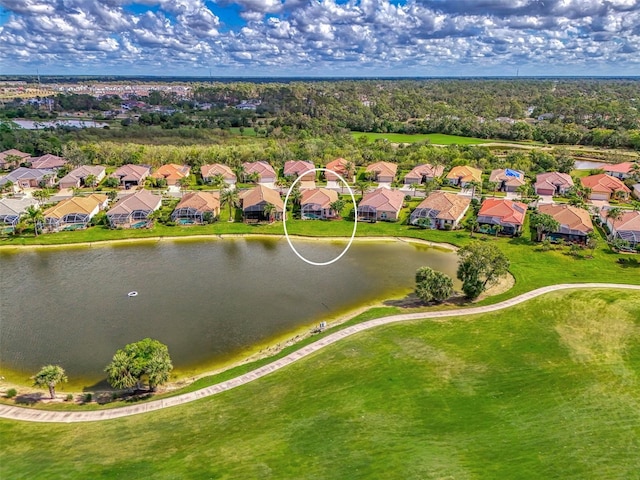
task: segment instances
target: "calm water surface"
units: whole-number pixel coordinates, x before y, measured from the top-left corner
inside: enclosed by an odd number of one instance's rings
[[[413,287],[415,268],[426,264],[455,277],[456,254],[401,242],[356,242],[340,261],[326,267],[313,267],[296,258],[284,239],[253,239],[242,238],[215,241],[165,242],[139,245],[0,253],[0,369],[30,376],[46,363],[61,364],[66,370],[71,380],[80,378],[88,385],[104,378],[103,369],[118,348],[148,336],[167,344],[176,368],[182,371],[210,366],[304,326],[311,326],[326,318],[369,301],[405,293]],[[296,249],[314,261],[325,261],[338,255],[346,245],[341,242],[296,242]],[[140,293],[132,299],[126,294],[134,289]]]

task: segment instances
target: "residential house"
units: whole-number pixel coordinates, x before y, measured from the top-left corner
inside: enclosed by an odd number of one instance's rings
[[[150,168],[142,165],[127,164],[118,168],[111,176],[118,179],[120,183],[120,185],[127,189],[131,188],[133,186],[139,186],[144,185],[145,180],[150,173]]]
[[[55,185],[56,175],[54,170],[46,169],[36,169],[23,167],[19,167],[0,179],[0,186],[4,185],[10,181],[14,187],[14,191],[27,188],[52,187]]]
[[[583,186],[591,190],[589,197],[592,200],[602,200],[607,201],[614,197],[618,197],[624,199],[628,198],[631,191],[621,180],[606,174],[598,174],[581,178],[581,182]]]
[[[509,192],[516,192],[519,187],[525,185],[525,177],[523,172],[521,171],[510,169],[496,169],[491,172],[489,179],[489,183],[496,183],[496,191]]]
[[[233,172],[229,166],[221,164],[209,164],[201,166],[201,173],[204,183],[211,183],[216,176],[219,175],[221,176],[227,186],[231,188],[235,187],[237,180],[236,176]]]
[[[44,220],[43,229],[47,232],[57,232],[63,230],[73,230],[86,228],[91,219],[102,209],[106,208],[108,201],[108,196],[100,194],[93,194],[86,197],[74,197],[63,200],[43,212]]]
[[[478,184],[482,184],[482,171],[476,168],[464,165],[453,167],[446,176],[450,184],[455,186],[466,187],[471,182],[477,182]]]
[[[56,170],[63,167],[68,163],[66,159],[55,155],[50,154],[46,154],[39,157],[32,157],[29,161],[31,168],[36,169],[51,169]]]
[[[263,185],[257,185],[257,186],[240,194],[240,198],[242,206],[244,221],[248,223],[253,223],[276,220],[282,220],[284,211],[284,203],[278,192],[270,188]],[[272,214],[264,212],[268,205],[273,205],[275,209]]]
[[[171,216],[173,221],[183,225],[194,224],[202,224],[209,217],[208,222],[218,217],[220,213],[220,207],[219,192],[193,192],[185,194],[175,208]]]
[[[628,242],[629,246],[634,249],[638,248],[640,245],[640,211],[623,210],[620,218],[615,220],[607,217],[607,210],[603,209],[600,214],[603,222],[609,227],[610,232],[610,238],[615,239],[619,239]]]
[[[243,165],[246,177],[253,174],[257,174],[258,179],[257,183],[270,186],[274,186],[277,179],[277,175],[275,171],[271,165],[265,161],[258,161],[256,162],[244,163]]]
[[[107,213],[108,219],[112,228],[118,227],[125,228],[141,228],[148,226],[149,217],[153,212],[161,208],[162,202],[162,198],[154,194],[147,190],[140,190],[119,200]]]
[[[397,221],[404,202],[404,194],[397,190],[393,190],[385,188],[379,188],[371,192],[366,193],[357,208],[358,219],[365,221],[375,221],[380,220]]]
[[[388,162],[380,161],[381,162],[376,162],[366,167],[365,173],[369,176],[371,176],[373,180],[382,183],[389,184],[393,182],[397,171],[397,164],[392,163]]]
[[[4,233],[11,233],[20,220],[21,216],[25,213],[28,207],[33,206],[38,207],[38,201],[35,199],[30,197],[20,198],[4,198],[0,199],[0,230]]]
[[[466,213],[470,205],[471,199],[467,196],[463,196],[448,192],[438,191],[432,193],[420,203],[416,209],[411,213],[410,220],[410,224],[415,225],[427,225],[433,229],[453,229],[457,227],[459,223]]]
[[[547,214],[553,217],[560,225],[558,230],[549,234],[548,237],[554,240],[560,239],[572,242],[586,243],[588,234],[594,229],[591,217],[587,210],[569,205],[563,204],[546,204],[539,206],[539,212],[543,214]]]
[[[84,186],[86,178],[92,175],[96,178],[96,182],[100,182],[105,176],[105,167],[101,166],[88,166],[79,166],[60,179],[59,184],[59,188],[75,188]]]
[[[155,172],[150,175],[151,178],[160,179],[165,179],[168,186],[176,186],[181,179],[190,176],[190,166],[173,164],[166,164],[159,167]]]
[[[605,173],[613,177],[623,180],[632,176],[636,173],[640,175],[640,163],[636,162],[623,162],[621,163],[612,165],[608,165],[603,168],[604,172]]]
[[[304,173],[310,170],[314,170],[315,166],[314,164],[308,161],[286,161],[284,165],[283,174],[286,177],[291,177],[294,179],[300,177]],[[302,177],[300,181],[303,182],[315,181],[315,171],[307,173]]]
[[[316,188],[302,191],[301,206],[301,219],[328,219],[337,217],[340,214],[334,210],[331,206],[332,203],[338,200],[338,195],[336,191],[323,188]]]
[[[9,149],[0,153],[0,170],[5,170],[18,167],[21,163],[26,162],[30,159],[30,154],[20,151],[16,149]]]
[[[325,179],[329,182],[338,182],[339,178],[336,174],[340,175],[345,181],[352,183],[355,181],[355,165],[343,158],[337,158],[326,165]],[[329,186],[328,182],[327,186]]]
[[[477,220],[481,231],[493,232],[498,224],[501,228],[501,233],[508,235],[515,235],[520,233],[524,223],[527,206],[526,204],[505,199],[495,198],[487,198],[482,204],[478,214]]]
[[[405,184],[420,184],[432,181],[436,178],[441,177],[444,172],[444,166],[438,165],[423,164],[415,167],[405,176],[404,181]]]
[[[545,172],[537,175],[535,184],[534,185],[535,193],[538,195],[553,196],[566,194],[574,185],[573,180],[569,174],[557,172]]]

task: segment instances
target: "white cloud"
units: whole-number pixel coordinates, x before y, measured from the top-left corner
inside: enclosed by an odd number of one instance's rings
[[[435,69],[454,74],[450,66],[460,64],[481,74],[492,68],[523,63],[562,68],[569,63],[592,73],[596,61],[603,71],[640,73],[640,2],[635,0],[539,0],[411,0],[398,4],[385,0],[350,0],[344,4],[331,0],[217,0],[218,7],[233,6],[247,22],[244,26],[234,22],[224,25],[205,0],[0,0],[0,4],[10,14],[0,29],[0,69],[9,73],[19,65],[44,64],[53,69],[67,64],[88,72],[97,66],[128,73],[131,65],[163,66],[152,73],[164,74],[173,66],[183,71],[216,65],[248,74],[275,71],[279,73],[322,74],[332,71],[347,71],[362,74],[385,71],[394,74],[430,72]],[[154,7],[143,13],[136,6]]]

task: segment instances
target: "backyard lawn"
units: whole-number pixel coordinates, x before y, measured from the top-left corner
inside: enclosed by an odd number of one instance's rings
[[[480,478],[484,479],[551,478],[574,479],[635,478],[640,470],[640,391],[637,387],[640,364],[640,294],[613,290],[557,292],[498,313],[436,322],[425,320],[382,327],[353,336],[289,367],[243,387],[187,405],[113,421],[82,424],[36,424],[0,420],[0,435],[5,441],[0,453],[0,477],[5,478],[271,478],[275,479],[376,478],[420,479],[427,478]]]
[[[374,141],[380,139],[385,139],[393,143],[413,143],[427,141],[433,144],[444,145],[459,144],[457,145],[477,144],[495,142],[493,140],[442,134],[408,134],[386,133],[356,132],[351,133],[356,138],[365,137],[370,141]]]

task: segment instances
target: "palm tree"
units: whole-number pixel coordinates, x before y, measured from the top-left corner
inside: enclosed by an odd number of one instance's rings
[[[260,174],[257,172],[252,172],[248,174],[245,174],[245,181],[249,183],[258,183],[260,179]]]
[[[587,239],[586,246],[591,249],[591,257],[593,257],[595,249],[597,248],[598,244],[599,235],[598,234],[594,229],[587,234]]]
[[[12,191],[14,185],[12,181],[8,181],[2,185],[0,185],[0,193],[4,193]]]
[[[55,385],[62,382],[67,382],[67,377],[63,368],[57,365],[48,365],[41,368],[41,370],[33,377],[35,386],[43,387],[46,386],[48,387],[51,399],[55,398]]]
[[[215,188],[217,188],[222,189],[225,185],[225,181],[223,175],[219,174],[215,174],[217,175],[214,175],[210,183]]]
[[[245,182],[246,171],[243,165],[241,164],[234,168],[234,172],[236,176],[238,182]]]
[[[335,201],[330,204],[330,208],[337,214],[335,215],[339,217],[341,216],[341,212],[345,205],[345,201],[339,198],[339,199]]]
[[[470,217],[466,222],[466,227],[469,228],[470,232],[470,237],[474,237],[474,232],[477,231],[479,224],[476,217]]]
[[[355,171],[355,166],[353,162],[348,160],[345,164],[345,180],[350,183],[353,179],[353,178]]]
[[[97,177],[95,175],[91,174],[89,176],[88,174],[84,181],[85,185],[93,190],[91,191],[95,193],[95,188],[98,183]]]
[[[552,216],[548,214],[544,213],[535,213],[531,215],[530,222],[531,227],[535,228],[537,233],[537,241],[541,241],[544,240],[545,234],[557,231],[560,227],[560,223]]]
[[[37,190],[32,193],[32,195],[38,202],[41,207],[45,202],[46,200],[52,196],[52,193],[47,189],[40,189],[42,190]]]
[[[239,196],[237,190],[228,188],[224,189],[220,192],[220,201],[221,205],[227,205],[229,209],[229,222],[234,222],[233,212],[233,208],[239,206],[240,201]]]
[[[355,187],[360,193],[362,197],[371,186],[370,182],[364,181],[357,181],[355,184]]]
[[[623,215],[623,213],[622,209],[618,207],[615,207],[608,210],[606,216],[614,222],[621,219]]]
[[[191,179],[187,176],[179,179],[178,179],[177,183],[183,195],[187,190],[188,190],[191,184]]]
[[[471,187],[472,191],[472,193],[471,198],[475,198],[475,194],[477,189],[481,189],[481,183],[475,180],[471,180],[473,181],[467,182],[466,187],[467,188]]]
[[[33,224],[34,228],[34,232],[36,237],[38,236],[38,224],[44,220],[44,216],[41,210],[32,205],[27,208],[25,212],[27,216],[29,223]]]
[[[276,212],[276,206],[270,203],[266,203],[263,209],[263,211],[264,215],[268,217],[269,221],[272,222]]]

